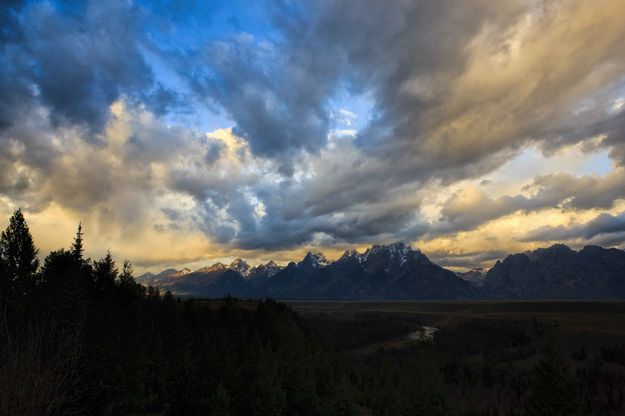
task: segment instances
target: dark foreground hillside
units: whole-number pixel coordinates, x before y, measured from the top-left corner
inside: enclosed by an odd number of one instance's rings
[[[36,250],[21,213],[17,212],[0,238],[0,415],[465,415],[622,415],[625,411],[625,345],[619,328],[589,338],[586,329],[580,338],[572,338],[556,320],[506,319],[488,314],[489,303],[476,303],[465,317],[462,303],[429,303],[414,314],[405,303],[399,306],[347,304],[351,313],[333,313],[344,306],[308,307],[299,314],[289,306],[272,300],[257,301],[228,298],[212,300],[181,300],[135,283],[130,263],[125,262],[120,272],[110,255],[95,261],[84,258],[80,228],[70,249],[51,253],[40,268],[35,258]],[[599,308],[602,315],[623,309],[618,305]],[[498,303],[493,310],[507,310],[507,303]],[[558,304],[552,310],[563,312]]]

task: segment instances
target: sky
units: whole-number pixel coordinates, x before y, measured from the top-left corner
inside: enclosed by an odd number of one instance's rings
[[[625,3],[621,0],[447,0],[183,1],[40,1],[4,0],[0,7],[0,226],[5,226],[13,210],[22,207],[41,254],[69,245],[80,221],[84,228],[87,255],[99,259],[109,248],[115,257],[131,259],[138,271],[187,266],[194,268],[242,256],[251,263],[298,260],[309,250],[324,252],[332,260],[348,249],[403,240],[441,265],[456,270],[489,266],[507,254],[565,242],[576,249],[592,244],[625,249]]]

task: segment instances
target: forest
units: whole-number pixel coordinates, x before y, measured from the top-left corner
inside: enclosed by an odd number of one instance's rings
[[[411,342],[390,348],[377,343],[420,329],[420,317],[407,318],[388,314],[361,313],[347,320],[322,313],[297,313],[288,304],[270,299],[182,299],[135,283],[131,262],[123,261],[119,267],[110,253],[98,260],[86,259],[81,225],[69,247],[50,252],[39,265],[37,248],[21,210],[17,210],[0,236],[0,415],[376,415],[462,415],[466,416],[523,415],[625,415],[625,343],[611,340],[596,348],[587,348],[582,342],[569,353],[562,349],[557,325],[540,321],[466,320],[438,331],[432,340]]]

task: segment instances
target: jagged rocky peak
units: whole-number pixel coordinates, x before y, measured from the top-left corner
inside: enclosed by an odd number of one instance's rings
[[[250,272],[250,267],[244,260],[240,258],[236,258],[228,267],[230,269],[236,271],[242,275],[244,276],[248,276]]]
[[[329,263],[325,256],[321,253],[316,253],[308,252],[302,261],[298,263],[298,266],[308,268],[319,268],[327,266]]]
[[[369,249],[366,250],[363,256],[366,260],[371,254],[384,254],[390,256],[391,259],[399,258],[400,259],[405,259],[413,250],[402,241],[400,241],[387,245],[374,245]]]
[[[226,265],[220,262],[218,262],[214,264],[213,265],[204,267],[197,270],[195,271],[201,273],[206,273],[222,271],[226,269]]]
[[[362,256],[357,250],[353,249],[349,250],[346,250],[343,255],[339,258],[339,261],[342,261],[356,259],[360,262],[362,260]]]
[[[266,263],[256,266],[251,269],[250,274],[251,277],[261,277],[266,278],[271,277],[277,273],[282,270],[282,267],[277,264],[272,260]]]
[[[269,262],[252,267],[252,269],[265,270],[270,269],[276,269],[281,268],[275,262],[271,261],[269,261]]]
[[[261,266],[264,268],[275,273],[281,270],[283,268],[277,264],[272,260],[270,260],[270,261],[263,265]]]

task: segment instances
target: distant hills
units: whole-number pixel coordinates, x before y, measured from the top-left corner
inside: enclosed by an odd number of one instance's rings
[[[433,263],[422,252],[400,242],[389,245],[375,245],[361,254],[354,250],[347,251],[336,261],[330,263],[322,253],[309,253],[298,263],[292,262],[283,268],[272,261],[252,268],[240,258],[227,265],[219,263],[193,271],[186,269],[168,269],[157,274],[147,273],[138,277],[137,281],[145,285],[151,285],[182,295],[197,297],[220,297],[229,294],[237,297],[323,300],[430,300],[493,299],[572,299],[625,298],[625,251],[591,246],[576,252],[561,243],[548,248],[510,255],[495,264],[490,270],[476,269],[467,272],[455,273]]]

